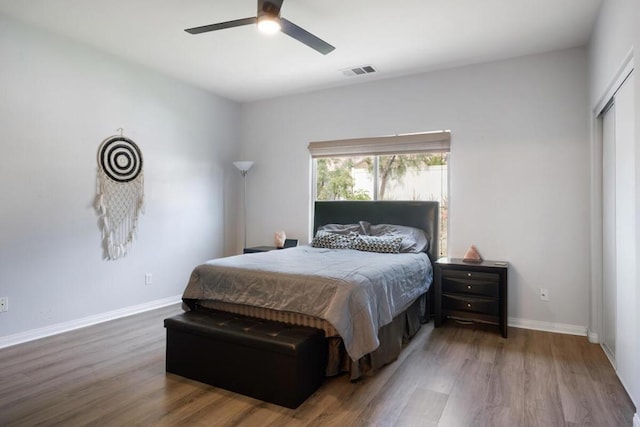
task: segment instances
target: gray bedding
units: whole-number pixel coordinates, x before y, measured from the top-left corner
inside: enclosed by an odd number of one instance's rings
[[[348,249],[327,249],[302,246],[295,248],[235,256],[208,261],[195,268],[183,295],[183,299],[214,300],[306,314],[324,319],[333,325],[342,338],[349,356],[355,361],[379,347],[378,329],[390,323],[396,315],[402,312],[418,297],[428,290],[432,280],[432,268],[427,254],[385,254],[359,251]]]

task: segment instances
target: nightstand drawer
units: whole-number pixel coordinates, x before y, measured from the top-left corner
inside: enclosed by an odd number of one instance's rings
[[[463,270],[442,270],[442,278],[449,278],[464,279],[473,280],[492,281],[497,283],[499,280],[499,275],[496,273],[490,273],[473,271]]]
[[[442,281],[442,293],[461,293],[475,295],[481,295],[493,297],[498,297],[499,288],[498,285],[499,284],[497,276],[495,280],[488,278],[485,281],[480,278],[472,279],[453,277],[447,277],[443,274]]]
[[[497,316],[498,314],[498,299],[482,298],[469,296],[445,294],[442,294],[442,310],[454,310],[479,313]]]

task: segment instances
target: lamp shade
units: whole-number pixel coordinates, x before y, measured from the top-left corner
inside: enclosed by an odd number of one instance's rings
[[[252,161],[237,161],[232,163],[242,172],[246,172],[253,166],[254,162]]]

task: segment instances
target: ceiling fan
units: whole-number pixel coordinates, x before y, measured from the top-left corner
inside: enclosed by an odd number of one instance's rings
[[[280,12],[283,0],[257,0],[257,17],[251,17],[186,29],[185,31],[191,34],[197,34],[229,28],[253,24],[257,23],[258,27],[261,31],[274,33],[280,31],[325,55],[333,51],[335,47],[326,42],[300,27],[280,16]]]

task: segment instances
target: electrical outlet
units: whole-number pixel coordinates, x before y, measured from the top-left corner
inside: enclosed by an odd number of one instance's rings
[[[152,274],[150,273],[146,273],[145,276],[145,285],[151,285],[152,283]]]
[[[549,289],[545,288],[540,288],[540,299],[543,301],[549,301]]]
[[[0,312],[7,312],[8,310],[8,297],[4,297],[0,298]]]

